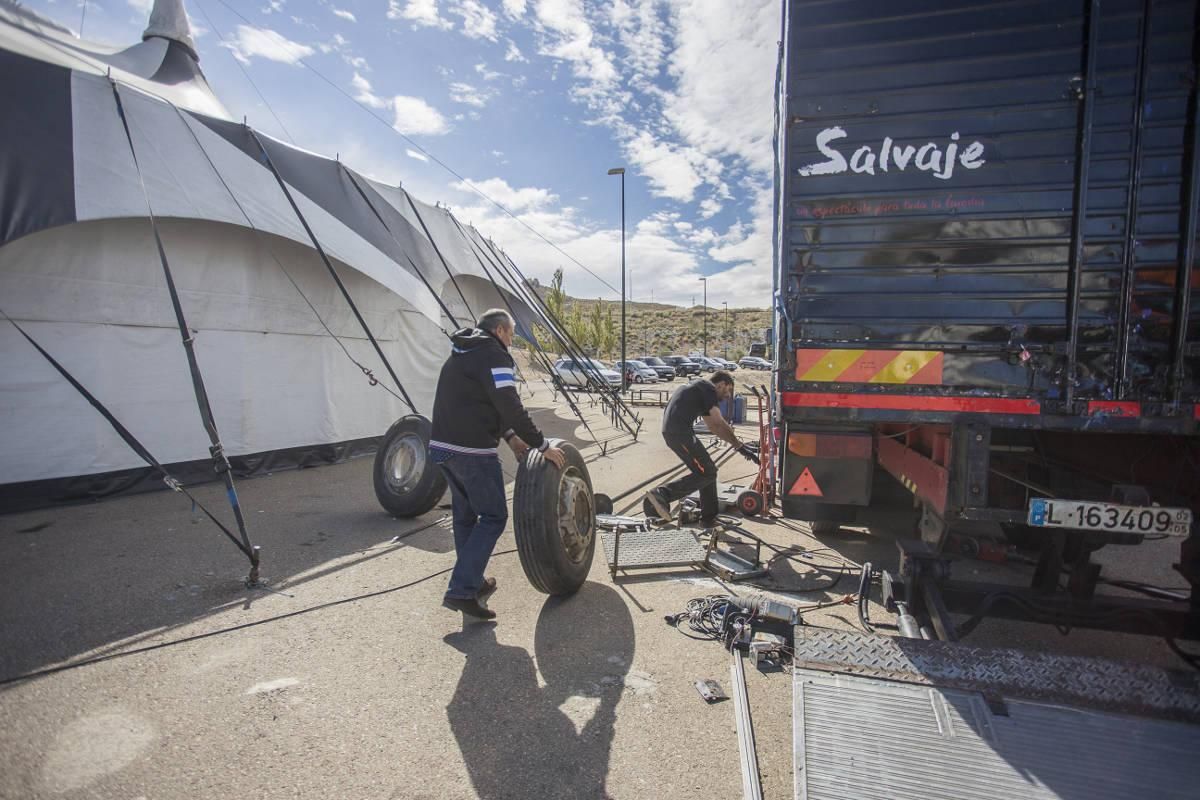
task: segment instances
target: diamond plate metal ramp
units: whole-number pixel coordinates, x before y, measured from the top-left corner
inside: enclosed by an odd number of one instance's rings
[[[1031,652],[1013,649],[972,647],[964,644],[867,635],[799,626],[795,630],[795,666],[928,685],[976,691],[992,696],[1014,697],[1131,714],[1200,723],[1200,673],[1169,670],[1128,662]]]
[[[1120,800],[1127,798],[1195,799],[1200,794],[1200,725],[1195,724],[1200,707],[1194,676],[1135,664],[834,631],[796,628],[793,713],[796,798],[803,800]]]
[[[626,531],[619,534],[615,532],[601,532],[601,540],[610,570],[615,575],[616,570],[690,566],[699,565],[704,561],[706,552],[692,531],[684,529],[660,529],[647,531]]]

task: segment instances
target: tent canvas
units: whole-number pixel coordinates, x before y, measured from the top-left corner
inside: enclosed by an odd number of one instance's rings
[[[50,27],[8,2],[0,4],[0,77],[10,113],[0,120],[0,308],[20,324],[166,464],[207,466],[208,443],[199,419],[148,215],[153,212],[188,321],[226,451],[242,469],[340,458],[364,448],[408,408],[367,379],[355,360],[387,384],[387,374],[265,161],[273,164],[420,412],[428,414],[449,330],[490,306],[512,306],[525,330],[539,315],[516,294],[498,287],[480,262],[474,235],[442,208],[427,206],[398,187],[385,187],[328,158],[287,145],[229,120],[167,11],[183,12],[179,0],[158,0],[144,42],[124,50],[89,45]],[[9,324],[1,325],[0,342],[0,510],[103,493],[146,482],[144,463]]]

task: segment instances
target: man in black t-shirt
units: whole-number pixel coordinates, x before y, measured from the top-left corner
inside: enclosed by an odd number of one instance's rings
[[[693,427],[696,418],[702,418],[710,432],[729,444],[750,460],[758,460],[738,438],[721,414],[717,403],[734,395],[734,380],[728,372],[716,371],[707,379],[698,379],[676,390],[668,403],[663,418],[662,435],[668,446],[689,469],[689,474],[647,492],[645,498],[663,520],[671,518],[670,505],[699,489],[701,502],[701,524],[709,528],[714,522],[718,512],[717,491],[717,469],[708,451],[696,437]]]

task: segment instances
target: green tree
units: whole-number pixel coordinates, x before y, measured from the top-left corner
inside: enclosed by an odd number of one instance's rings
[[[566,312],[565,325],[567,332],[582,349],[586,350],[592,345],[591,326],[584,316],[581,305],[577,303],[572,303],[570,309]]]
[[[592,307],[588,317],[588,325],[591,344],[595,347],[598,357],[603,359],[608,358],[612,348],[611,335],[611,307],[606,318],[602,301],[598,299]]]
[[[606,311],[603,324],[603,352],[607,353],[609,358],[616,358],[616,349],[619,343],[618,327],[614,314],[614,305],[611,303],[606,306]]]
[[[567,322],[565,303],[566,294],[563,288],[563,270],[559,268],[554,271],[552,281],[545,294],[544,301],[549,312],[550,319],[556,322],[561,326]],[[562,349],[559,343],[550,331],[538,325],[536,331],[537,338],[543,349],[556,353]]]

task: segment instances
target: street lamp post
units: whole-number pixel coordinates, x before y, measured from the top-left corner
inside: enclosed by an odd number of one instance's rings
[[[700,277],[700,280],[703,284],[703,336],[702,334],[703,349],[702,356],[707,357],[707,277]]]
[[[625,285],[625,204],[624,179],[625,168],[613,168],[608,170],[607,175],[619,175],[621,180],[621,391],[625,393],[628,389],[628,374],[626,348],[626,318]]]
[[[728,316],[728,305],[727,301],[723,301],[724,311],[724,328],[723,332],[724,350],[723,359],[728,360],[729,331]]]

